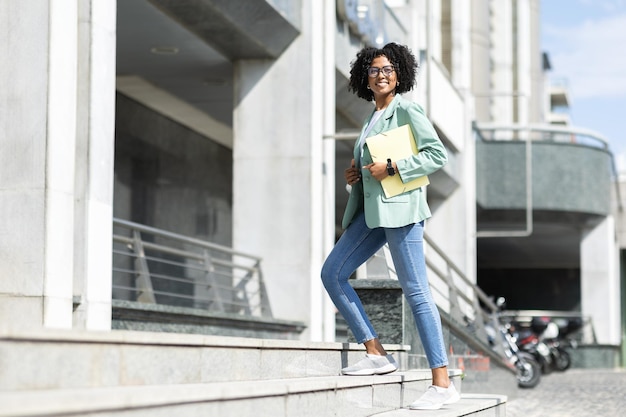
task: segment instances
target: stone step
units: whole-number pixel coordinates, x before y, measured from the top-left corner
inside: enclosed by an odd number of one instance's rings
[[[313,343],[297,341],[258,339],[190,334],[158,333],[127,331],[92,332],[53,330],[38,330],[26,331],[5,328],[0,329],[0,391],[13,390],[62,389],[149,385],[193,384],[216,382],[295,378],[318,376],[337,376],[341,368],[360,359],[364,354],[363,345],[344,343]],[[385,345],[386,349],[395,356],[402,369],[406,369],[408,346]]]
[[[488,394],[462,394],[460,402],[444,406],[438,410],[423,410],[417,411],[404,408],[373,414],[370,416],[377,417],[415,417],[418,412],[420,417],[461,417],[465,416],[478,417],[500,417],[506,415],[506,406],[507,396]]]
[[[118,417],[200,416],[309,417],[339,416],[353,417],[377,415],[387,417],[409,415],[407,409],[400,410],[422,394],[430,382],[430,371],[409,371],[380,376],[353,377],[339,376],[325,376],[249,381],[217,382],[190,384],[127,386],[46,390],[33,390],[17,392],[0,392],[0,417],[88,416],[92,415]],[[464,394],[461,401],[436,412],[420,412],[420,417],[441,416],[462,416],[503,406],[507,398],[488,395]],[[461,386],[460,375],[453,375],[454,385]],[[504,415],[501,408],[498,414],[471,414],[481,416]]]
[[[410,410],[403,409],[426,390],[431,380],[430,370],[405,370],[409,346],[385,345],[386,349],[396,356],[402,371],[382,376],[348,377],[338,375],[341,368],[360,359],[364,353],[363,345],[344,343],[322,343],[184,334],[123,331],[95,332],[52,330],[17,330],[0,326],[0,417],[93,416],[104,417],[237,416],[271,417],[310,416],[377,416],[392,417]],[[503,415],[490,413],[493,408],[503,411],[505,397],[485,395],[479,398],[465,393],[461,401],[445,410],[457,409],[455,416],[470,415],[470,409],[479,416]],[[458,390],[462,390],[462,370],[449,370]],[[428,412],[420,412],[420,416],[429,416]]]

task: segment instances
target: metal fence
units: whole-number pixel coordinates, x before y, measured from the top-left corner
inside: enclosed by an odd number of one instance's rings
[[[447,314],[442,319],[448,318],[454,323],[446,323],[458,329],[463,329],[487,344],[487,335],[484,324],[490,323],[493,315],[498,309],[492,298],[487,295],[463,273],[463,272],[428,235],[424,232],[424,252],[429,275],[429,281],[433,297],[438,307]],[[387,244],[379,252],[357,271],[357,278],[366,279],[371,278],[386,279],[398,279]]]
[[[233,250],[227,247],[135,223],[114,218],[113,227],[113,299],[202,309],[208,311],[258,317],[273,317],[263,280],[261,268],[261,258]]]
[[[558,322],[565,319],[578,318],[582,324],[581,329],[572,337],[584,344],[595,343],[595,336],[592,322],[590,318],[576,312],[540,311],[529,310],[519,311],[501,311],[492,297],[488,295],[465,275],[465,274],[428,235],[424,232],[424,248],[426,263],[428,269],[431,291],[438,307],[446,313],[442,318],[448,326],[452,327],[468,336],[474,337],[485,345],[489,345],[487,327],[498,328],[498,317],[514,319],[522,323],[528,322],[533,317],[549,317]],[[398,279],[395,271],[388,247],[386,245],[357,272],[357,278],[363,279],[374,278]],[[471,341],[462,337],[467,342]]]
[[[216,312],[259,317],[273,317],[261,272],[261,258],[236,251],[230,248],[120,219],[114,219],[113,248],[113,299],[195,308]],[[491,325],[498,310],[494,300],[469,279],[463,272],[428,235],[424,234],[426,259],[432,293],[439,308],[447,313],[444,319],[451,321],[447,324],[470,334],[487,345],[488,339],[485,326]],[[357,272],[357,278],[397,278],[389,250],[385,247]],[[594,343],[593,326],[588,318],[582,317],[579,313],[520,311],[507,311],[502,315],[513,315],[523,321],[526,316],[554,316],[554,318],[579,317],[585,322],[579,341],[585,343]]]

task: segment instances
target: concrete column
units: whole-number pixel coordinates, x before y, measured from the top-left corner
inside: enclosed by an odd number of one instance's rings
[[[321,45],[324,63],[322,83],[323,87],[322,106],[323,133],[328,134],[336,130],[335,116],[336,112],[336,47],[336,0],[323,0],[322,21],[315,25],[320,30],[323,41]],[[336,156],[334,140],[323,140],[322,177],[323,202],[322,213],[322,222],[323,226],[321,238],[322,258],[326,257],[334,247],[335,241],[335,160]],[[334,342],[336,333],[335,324],[335,307],[324,289],[318,274],[312,271],[311,303],[313,308],[311,312],[312,318],[319,317],[321,323],[311,325],[312,330],[320,328],[321,332],[311,333],[311,340]]]
[[[531,92],[528,103],[529,107],[529,123],[543,123],[546,119],[546,113],[549,108],[547,104],[548,98],[548,88],[545,84],[545,79],[543,67],[543,52],[541,44],[541,0],[529,0],[530,16],[530,36],[531,54],[530,58],[531,62],[530,66],[531,74],[531,84],[530,88]]]
[[[75,158],[76,146],[76,89],[77,65],[77,4],[63,4],[59,1],[50,1],[48,51],[47,133],[45,143],[46,152],[45,171],[45,181],[44,234],[45,252],[44,259],[43,324],[47,327],[72,327],[72,284],[73,266],[71,260],[73,256],[74,244],[73,239]]]
[[[471,5],[471,26],[470,31],[471,53],[471,86],[475,99],[476,120],[480,122],[491,121],[490,116],[490,76],[491,72],[490,67],[489,9],[488,0],[472,0]]]
[[[75,223],[74,296],[79,302],[74,313],[74,326],[94,330],[103,330],[111,328],[112,241],[115,104],[116,2],[92,0],[79,3],[79,11],[78,112],[77,126]]]
[[[540,46],[532,41],[538,34],[531,32],[532,28],[531,0],[517,0],[515,17],[517,22],[517,42],[515,42],[516,50],[516,67],[513,68],[515,81],[513,91],[515,103],[515,111],[513,117],[514,123],[524,124],[528,124],[530,120],[530,107],[532,91],[532,79],[533,75],[532,68],[533,56],[542,52],[538,49],[533,49]]]
[[[430,30],[429,37],[430,35],[429,45],[431,58],[435,59],[437,62],[442,63],[442,22],[441,18],[442,14],[442,4],[441,0],[428,0],[427,13],[429,13],[426,19],[429,19]]]
[[[492,93],[490,110],[491,120],[501,123],[512,123],[513,121],[513,60],[513,49],[512,5],[510,1],[490,0],[491,16],[490,24],[491,28],[490,39],[491,37],[491,60],[493,63],[491,84],[492,86]]]
[[[472,25],[473,7],[471,3],[461,0],[452,0],[453,39],[453,83],[464,98],[464,141],[463,152],[457,156],[463,173],[460,178],[467,179],[461,185],[462,195],[454,205],[454,209],[459,210],[464,213],[464,222],[459,235],[464,237],[463,241],[464,245],[458,254],[457,262],[464,267],[464,272],[474,283],[476,279],[476,254],[477,250],[476,233],[476,183],[475,179],[476,167],[475,146],[476,142],[472,129],[472,121],[476,120],[475,102],[472,98],[472,53],[474,46]]]
[[[0,97],[0,213],[0,323],[21,327],[40,327],[71,328],[74,296],[75,251],[84,244],[83,231],[76,224],[75,200],[80,197],[76,192],[76,179],[84,175],[77,163],[80,154],[77,137],[78,119],[92,117],[91,113],[77,117],[78,101],[78,56],[83,53],[79,46],[79,2],[26,0],[0,3],[0,37],[8,41],[0,43],[0,55],[12,57],[0,67],[0,83],[3,87]],[[99,63],[114,73],[114,57],[107,56]],[[102,228],[111,228],[111,216],[96,219]],[[110,118],[100,126],[108,123],[112,134],[114,120]],[[98,135],[106,136],[106,129],[99,129]],[[110,255],[110,247],[107,253],[98,253],[105,258]],[[105,260],[106,269],[110,271],[111,264]],[[109,172],[112,176],[112,153]],[[103,297],[110,297],[110,290]]]
[[[470,2],[459,0],[451,0],[452,41],[452,60],[451,81],[455,87],[464,93],[471,88],[472,64],[472,48],[471,39],[472,35],[471,26],[471,18],[472,12]]]
[[[598,343],[619,345],[621,341],[620,304],[620,281],[618,273],[618,251],[616,243],[614,220],[613,216],[608,216],[598,225],[584,234],[581,243],[581,297],[582,315],[591,317]]]
[[[22,327],[42,326],[59,327],[70,327],[72,306],[71,282],[72,266],[71,262],[73,227],[73,195],[75,126],[76,108],[75,98],[76,26],[76,6],[63,7],[57,2],[30,1],[2,2],[0,6],[0,36],[7,41],[1,43],[0,53],[7,58],[0,69],[0,83],[3,87],[0,123],[0,159],[0,237],[0,322]]]
[[[318,283],[323,254],[323,215],[322,164],[324,116],[324,56],[321,49],[323,23],[318,20],[321,5],[315,0],[302,0],[302,33],[277,60],[245,60],[234,63],[235,93],[233,163],[233,245],[238,250],[262,256],[262,266],[271,305],[275,317],[304,321],[309,327],[302,338],[318,338],[322,334],[320,317],[312,318],[312,299],[320,297],[311,291],[322,291]]]

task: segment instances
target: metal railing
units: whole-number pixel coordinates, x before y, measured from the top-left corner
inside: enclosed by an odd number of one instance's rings
[[[490,322],[494,314],[498,309],[492,298],[487,295],[473,282],[464,273],[428,235],[424,232],[424,248],[426,263],[428,269],[431,291],[437,305],[454,323],[456,329],[465,329],[487,346],[488,342],[485,324]],[[381,278],[398,279],[387,244],[369,260],[357,273],[357,278],[365,279],[372,278]]]
[[[261,268],[261,258],[233,250],[227,247],[132,222],[118,219],[113,220],[113,299],[202,309],[208,311],[258,317],[273,317],[263,280]]]
[[[482,140],[530,140],[577,144],[609,151],[609,144],[608,140],[598,133],[588,129],[579,128],[571,126],[561,126],[545,124],[509,124],[487,123],[474,123],[474,130],[477,130]]]
[[[576,312],[558,312],[526,310],[501,312],[495,301],[473,282],[466,275],[426,233],[424,233],[424,252],[429,275],[429,281],[432,293],[438,308],[447,314],[442,315],[442,319],[449,327],[454,329],[465,342],[477,348],[480,344],[484,348],[490,346],[487,326],[498,329],[498,317],[509,317],[523,323],[533,317],[550,317],[556,320],[568,318],[580,318],[583,323],[582,329],[576,334],[576,339],[582,343],[595,343],[595,336],[591,319]],[[365,279],[372,278],[381,278],[398,279],[395,270],[387,245],[385,246],[367,262],[365,267],[357,272],[357,278]],[[496,352],[504,359],[504,354],[496,345]]]

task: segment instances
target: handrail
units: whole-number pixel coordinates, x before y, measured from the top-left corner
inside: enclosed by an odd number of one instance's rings
[[[473,282],[467,276],[428,235],[424,233],[426,264],[430,273],[429,278],[432,293],[439,308],[448,315],[447,320],[456,322],[455,328],[474,328],[471,332],[480,342],[484,347],[489,345],[485,326],[499,309],[492,299]],[[381,253],[375,254],[372,259],[385,258],[387,277],[391,279],[397,279],[396,273],[386,245],[384,245]],[[363,270],[359,276],[367,277],[367,272]]]
[[[191,258],[200,261],[204,261],[204,255],[176,249],[166,246],[155,244],[148,242],[143,242],[144,248],[153,249],[167,254]],[[213,259],[213,264],[231,267],[239,266],[237,267],[250,271],[256,271],[258,268],[242,265],[238,265],[218,259]],[[132,244],[134,240],[117,235],[113,238],[118,242],[123,243]],[[228,251],[228,247],[225,247],[224,253],[233,253],[232,251]],[[252,256],[247,256],[251,259],[256,259]],[[168,262],[164,261],[162,262],[166,263]]]
[[[518,124],[496,123],[476,123],[475,127],[482,132],[494,132],[498,131],[502,132],[511,131],[523,131],[570,135],[570,140],[572,135],[586,137],[592,139],[592,141],[599,143],[598,147],[605,150],[609,150],[609,144],[608,140],[598,133],[592,130],[588,129],[570,126],[561,126],[546,124]],[[484,138],[484,134],[480,136]]]
[[[503,315],[493,299],[489,296],[463,272],[445,252],[442,248],[437,245],[431,237],[424,233],[425,251],[431,290],[441,314],[442,321],[461,339],[471,347],[494,359],[498,357],[501,364],[507,365],[507,360],[503,351],[495,345],[495,349],[491,347],[486,328],[494,325],[494,318]],[[382,251],[374,255],[373,259],[384,257],[387,264],[387,273],[389,279],[397,279],[393,266],[393,262],[389,259],[389,252],[385,246]],[[506,312],[505,316],[510,313],[515,315],[531,313],[540,316],[550,316],[549,312],[527,310],[529,311]],[[554,312],[553,317],[564,317],[568,314],[560,312]],[[593,325],[587,321],[588,328],[593,334]],[[580,313],[568,313],[573,317],[579,317]],[[367,276],[367,272],[363,271],[360,275]]]
[[[229,247],[213,243],[168,231],[129,221],[116,218],[113,221],[114,225],[119,225],[138,230],[138,231],[153,234],[157,236],[167,237],[203,247],[234,255],[241,256],[261,261],[261,258],[257,256],[235,250]]]
[[[496,312],[498,308],[494,302],[483,290],[470,280],[467,276],[447,255],[425,232],[424,237],[425,242],[427,242],[429,246],[433,248],[438,255],[443,258],[450,268],[452,268],[466,284],[469,284],[476,293],[478,297],[485,305],[488,309],[490,313]]]
[[[115,299],[198,308],[217,312],[262,317],[272,317],[271,310],[261,271],[261,258],[224,246],[152,227],[120,219],[113,219],[113,298]]]

